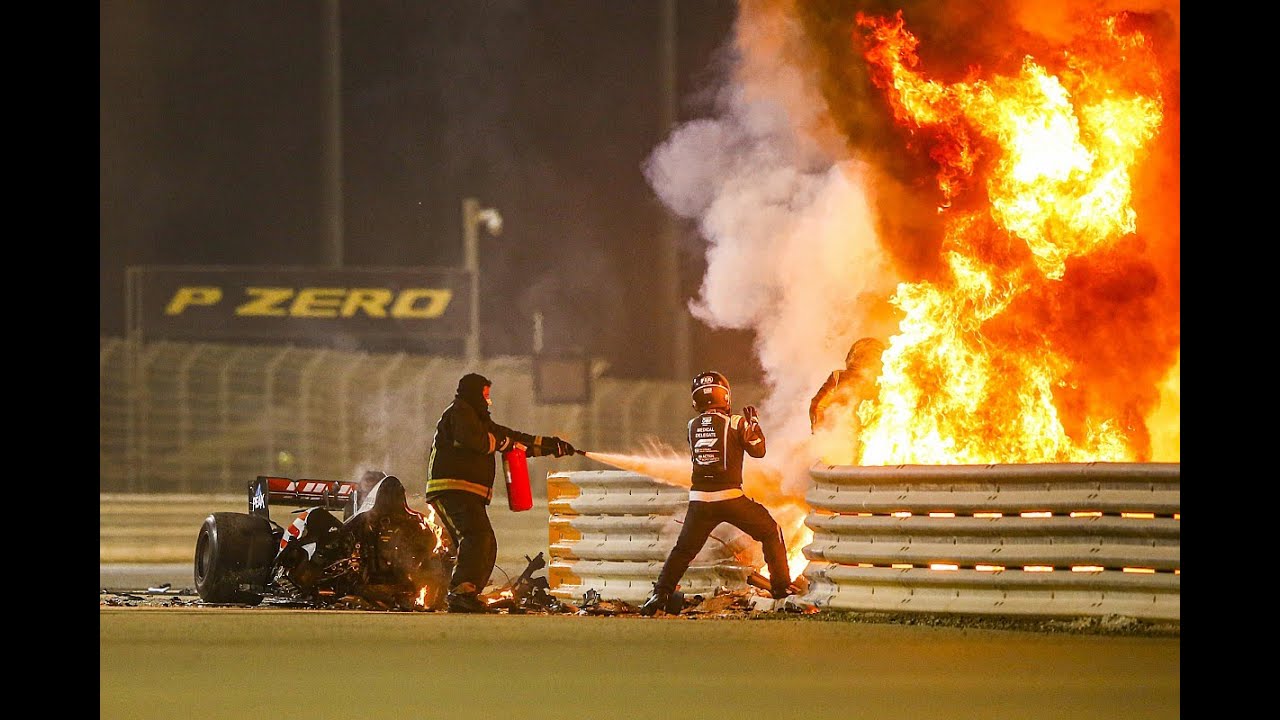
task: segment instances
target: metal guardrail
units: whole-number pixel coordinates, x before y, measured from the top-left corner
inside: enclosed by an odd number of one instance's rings
[[[809,470],[814,483],[805,498],[813,510],[805,522],[815,533],[804,554],[811,561],[804,574],[811,581],[806,598],[819,606],[860,611],[906,611],[1004,615],[1075,616],[1121,615],[1154,620],[1180,620],[1180,463],[1086,463],[1027,465],[861,467],[814,466]]]
[[[687,506],[687,488],[673,486],[638,473],[622,471],[555,472],[547,477],[549,520],[549,548],[548,583],[552,596],[579,601],[592,589],[603,597],[638,604],[648,596],[680,531]],[[702,594],[709,598],[719,586],[734,589],[747,587],[746,578],[764,562],[758,543],[736,528],[724,523],[718,528],[691,563],[679,586],[687,596]]]
[[[1180,620],[1180,463],[1090,463],[1026,465],[855,467],[814,466],[809,470],[814,484],[805,496],[812,509],[805,523],[815,534],[803,552],[810,562],[803,574],[810,583],[804,599],[818,606],[841,610],[1067,617],[1119,615],[1149,620]],[[687,491],[633,472],[559,472],[548,477],[550,566],[548,576],[553,595],[578,599],[591,589],[606,597],[638,603],[648,594],[677,535],[687,503]],[[764,564],[758,545],[731,526],[722,525],[681,582],[686,594],[712,594],[717,586],[743,588],[746,576]]]

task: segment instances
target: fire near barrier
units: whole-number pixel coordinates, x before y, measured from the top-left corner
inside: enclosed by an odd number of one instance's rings
[[[639,605],[650,593],[667,555],[676,541],[687,506],[688,488],[678,487],[632,471],[577,471],[547,474],[550,563],[548,570],[550,593],[557,598],[579,600],[591,589],[605,597]],[[758,544],[735,527],[721,524],[694,560],[680,583],[685,596],[703,595],[710,598],[721,585],[732,590],[746,588],[749,575],[765,563]]]
[[[909,612],[1051,617],[1122,616],[1161,621],[1180,621],[1180,462],[868,467],[815,465],[809,469],[813,484],[805,497],[812,509],[805,522],[815,535],[804,549],[808,590],[803,599],[823,608],[871,612]],[[631,603],[646,596],[675,540],[687,501],[687,491],[629,471],[560,472],[548,476],[551,595],[579,599],[589,590]],[[749,539],[722,525],[681,584],[685,594],[711,593],[717,585],[739,588],[763,561]]]

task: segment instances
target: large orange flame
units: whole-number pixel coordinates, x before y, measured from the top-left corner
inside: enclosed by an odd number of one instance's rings
[[[874,83],[885,91],[896,121],[928,143],[946,216],[943,249],[946,272],[938,280],[902,283],[891,301],[903,313],[898,334],[888,339],[877,397],[863,400],[855,410],[862,426],[858,464],[1142,461],[1150,455],[1150,439],[1141,418],[1151,398],[1110,400],[1080,390],[1088,350],[1070,340],[1069,322],[1084,325],[1099,308],[1083,306],[1080,279],[1072,283],[1070,273],[1118,285],[1106,297],[1141,295],[1151,275],[1125,265],[1137,224],[1132,202],[1132,172],[1163,120],[1157,63],[1140,32],[1122,30],[1118,17],[1104,18],[1095,37],[1054,58],[1057,73],[1028,55],[1015,75],[979,79],[974,69],[965,81],[945,84],[917,71],[916,38],[904,28],[901,13],[890,19],[858,15]],[[1125,312],[1123,301],[1108,311]]]

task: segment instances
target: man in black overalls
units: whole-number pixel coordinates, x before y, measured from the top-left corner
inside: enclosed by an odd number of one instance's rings
[[[693,407],[701,413],[689,421],[687,437],[691,454],[692,470],[688,507],[680,535],[668,556],[651,595],[640,607],[641,614],[650,615],[667,608],[677,584],[714,529],[722,522],[728,522],[761,543],[769,571],[772,596],[777,600],[787,596],[790,579],[786,549],[781,529],[764,506],[746,496],[742,489],[743,454],[762,459],[766,451],[765,438],[753,406],[745,406],[741,415],[732,414],[728,381],[720,372],[708,371],[695,376],[691,390]]]
[[[455,396],[438,421],[430,450],[425,498],[434,508],[456,544],[457,560],[451,579],[447,598],[448,612],[473,613],[493,612],[479,596],[489,582],[497,558],[497,539],[488,515],[496,473],[496,456],[517,445],[524,446],[529,457],[552,455],[557,458],[574,455],[576,448],[557,436],[533,435],[495,423],[489,412],[492,381],[477,373],[468,373],[459,380]]]

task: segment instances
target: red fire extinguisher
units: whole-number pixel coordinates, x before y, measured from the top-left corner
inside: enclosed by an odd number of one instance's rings
[[[531,509],[533,504],[526,452],[522,447],[516,446],[502,453],[503,463],[503,469],[505,477],[508,503],[510,510],[519,512]]]

